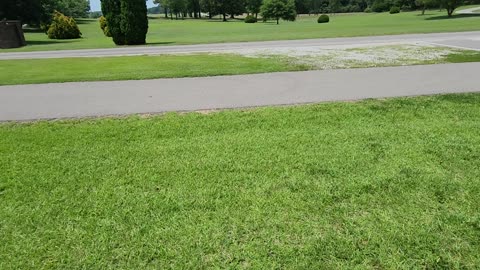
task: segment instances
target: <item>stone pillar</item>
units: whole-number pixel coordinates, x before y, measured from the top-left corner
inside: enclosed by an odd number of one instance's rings
[[[0,49],[12,48],[16,48],[26,46],[26,43],[20,21],[10,21],[4,20],[0,22]]]

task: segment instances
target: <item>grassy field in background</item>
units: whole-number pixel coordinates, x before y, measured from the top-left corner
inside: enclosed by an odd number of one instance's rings
[[[177,269],[181,268],[327,269],[476,269],[480,264],[480,132],[480,94],[462,94],[288,107],[225,111],[208,114],[168,114],[160,116],[0,124],[0,269]]]
[[[164,45],[210,43],[254,41],[317,38],[362,36],[396,34],[443,32],[480,30],[480,16],[470,15],[456,15],[452,18],[447,18],[446,11],[427,11],[426,16],[421,16],[419,11],[391,15],[387,13],[353,14],[332,15],[330,23],[326,24],[318,24],[315,16],[303,16],[295,22],[282,22],[278,26],[274,23],[268,23],[246,24],[242,21],[235,20],[226,23],[216,20],[184,20],[174,21],[162,19],[151,19],[147,41],[149,45]],[[2,50],[0,52],[79,49],[94,48],[111,48],[115,46],[111,40],[103,35],[96,20],[79,20],[79,26],[83,34],[83,38],[78,40],[49,40],[44,33],[26,33],[26,38],[29,46],[20,49]]]
[[[230,54],[199,54],[197,55],[174,55],[86,58],[41,59],[21,60],[0,60],[0,85],[73,82],[91,81],[134,80],[161,78],[201,77],[208,76],[233,75],[290,71],[300,71],[316,69],[316,67],[295,62],[297,60],[282,57],[256,58]],[[419,61],[418,64],[452,63],[469,62],[480,62],[480,52],[468,51],[460,51],[450,54],[444,59],[423,61]],[[382,66],[381,63],[366,63],[351,67],[375,67]],[[404,64],[401,60],[394,63],[387,63],[383,66],[400,66]]]

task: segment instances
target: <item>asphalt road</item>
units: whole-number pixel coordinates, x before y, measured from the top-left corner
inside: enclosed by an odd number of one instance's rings
[[[138,55],[151,55],[170,54],[233,51],[237,49],[263,49],[289,47],[287,48],[298,47],[337,48],[342,47],[360,47],[378,44],[426,43],[447,46],[457,47],[475,50],[480,50],[480,31],[473,32],[438,33],[428,34],[414,34],[382,36],[355,37],[345,38],[332,38],[297,40],[270,41],[260,42],[227,43],[213,44],[188,45],[168,46],[135,46],[104,49],[68,50],[54,51],[24,52],[16,52],[0,53],[0,60],[17,59],[67,58],[70,57],[96,57],[115,56]]]
[[[0,121],[69,118],[146,113],[157,113],[171,111],[187,111],[292,104],[402,96],[425,95],[441,93],[473,92],[480,91],[478,80],[480,63],[452,64],[340,70],[275,73],[251,75],[174,79],[165,79],[133,81],[97,82],[50,84],[6,86],[0,87]]]

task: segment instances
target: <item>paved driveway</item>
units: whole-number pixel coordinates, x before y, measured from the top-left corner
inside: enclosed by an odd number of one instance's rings
[[[164,79],[136,81],[94,82],[8,86],[0,87],[0,121],[84,117],[93,116],[120,115],[142,113],[155,113],[171,111],[185,111],[290,104],[308,103],[372,98],[480,91],[479,78],[480,63],[463,63],[436,65],[381,68],[295,72],[250,75],[176,79]]]

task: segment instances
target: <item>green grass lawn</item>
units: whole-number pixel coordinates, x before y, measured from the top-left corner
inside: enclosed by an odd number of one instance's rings
[[[290,63],[285,60],[273,58],[266,59],[245,57],[234,55],[215,55],[202,54],[198,55],[178,55],[144,56],[89,58],[38,59],[28,60],[10,60],[0,61],[0,85],[85,81],[134,80],[161,78],[196,77],[220,75],[228,75],[306,70],[307,67]]]
[[[40,59],[24,60],[0,60],[0,85],[73,82],[86,81],[138,80],[144,79],[165,78],[196,77],[209,76],[246,74],[289,71],[301,71],[314,69],[318,67],[300,63],[295,59],[290,59],[286,57],[278,57],[258,58],[229,54],[199,54],[197,55],[174,55],[89,58]],[[416,64],[476,62],[480,61],[480,53],[472,51],[456,51],[439,60],[420,61]],[[382,66],[382,63],[363,63],[354,65],[351,67],[365,67]],[[401,60],[393,62],[385,63],[384,66],[397,66],[405,64]]]
[[[480,94],[461,94],[289,107],[223,111],[207,114],[193,113],[156,116],[0,124],[0,269],[183,269],[187,268],[324,269],[476,269],[480,261]]]
[[[394,34],[444,32],[459,31],[480,30],[480,17],[476,16],[456,15],[452,18],[446,18],[446,11],[428,11],[424,17],[418,11],[391,15],[387,13],[375,14],[361,14],[335,15],[331,16],[331,22],[327,24],[320,24],[316,23],[317,16],[304,16],[295,22],[282,22],[278,26],[273,23],[246,24],[242,21],[232,21],[225,23],[220,21],[196,20],[175,21],[160,19],[151,19],[149,33],[146,40],[151,45],[163,45],[186,44],[230,42],[277,40],[336,37],[364,36]],[[4,50],[0,52],[78,49],[95,48],[109,48],[114,47],[113,42],[102,33],[96,20],[79,20],[79,26],[83,34],[83,38],[78,40],[49,40],[44,33],[26,33],[26,38],[29,46],[20,49]]]

